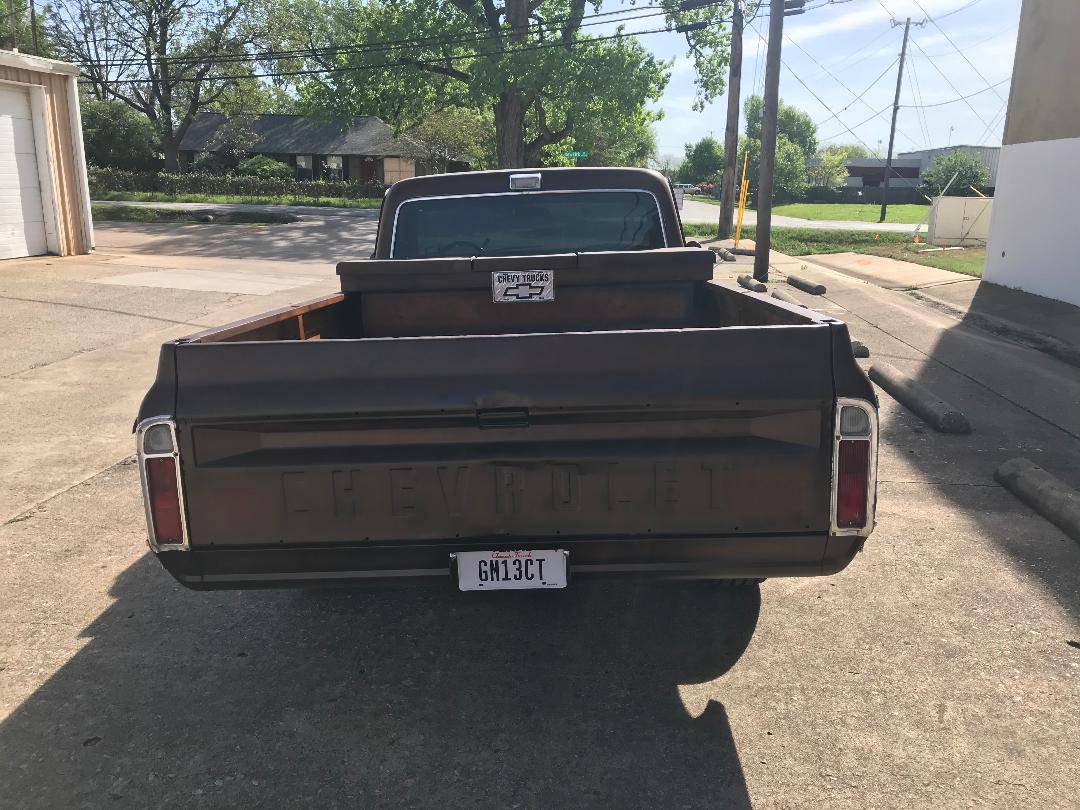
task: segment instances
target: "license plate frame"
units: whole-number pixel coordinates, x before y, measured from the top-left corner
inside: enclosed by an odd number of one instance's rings
[[[560,549],[542,549],[538,550],[485,550],[457,552],[451,556],[459,590],[465,592],[510,590],[563,589],[567,587],[569,567],[567,551]]]

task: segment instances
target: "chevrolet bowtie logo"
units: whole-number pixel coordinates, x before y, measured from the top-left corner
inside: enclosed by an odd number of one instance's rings
[[[512,287],[508,287],[503,293],[504,297],[520,300],[530,299],[539,297],[544,292],[544,286],[527,283],[520,283]]]

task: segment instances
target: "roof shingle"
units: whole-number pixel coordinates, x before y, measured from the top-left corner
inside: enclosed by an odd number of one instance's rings
[[[250,151],[265,154],[298,154],[388,156],[409,155],[413,151],[407,138],[394,138],[391,128],[379,118],[372,116],[359,116],[352,119],[340,118],[321,120],[305,116],[269,114],[255,117],[252,122],[252,130],[260,137]],[[199,113],[179,145],[182,151],[202,152],[210,150],[212,136],[228,120],[224,114],[213,112]]]

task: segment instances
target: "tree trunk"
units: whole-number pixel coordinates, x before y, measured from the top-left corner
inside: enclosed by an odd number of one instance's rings
[[[496,155],[499,168],[525,168],[524,115],[524,98],[520,90],[509,89],[500,94],[498,102],[494,106],[494,117],[496,141]]]
[[[164,160],[163,167],[166,172],[180,172],[179,150],[180,140],[174,137],[164,136],[161,141],[161,148]]]

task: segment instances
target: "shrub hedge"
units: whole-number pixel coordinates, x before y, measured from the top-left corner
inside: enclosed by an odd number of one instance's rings
[[[211,194],[250,197],[273,197],[286,196],[310,198],[339,197],[350,199],[382,198],[386,186],[378,183],[365,183],[350,181],[303,181],[290,179],[235,175],[217,175],[194,172],[184,173],[144,172],[92,166],[87,169],[91,197],[109,192],[158,192],[168,194]]]

